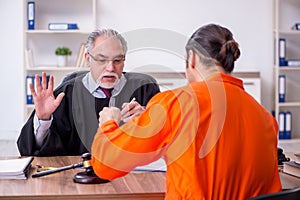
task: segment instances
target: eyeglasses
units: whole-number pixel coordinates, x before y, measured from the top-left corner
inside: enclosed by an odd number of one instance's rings
[[[92,55],[89,53],[88,53],[91,58],[100,65],[102,66],[106,65],[105,66],[109,64],[110,60],[111,61],[113,65],[117,66],[121,64],[125,61],[125,59],[124,55],[118,57],[111,60],[107,59],[97,59]]]

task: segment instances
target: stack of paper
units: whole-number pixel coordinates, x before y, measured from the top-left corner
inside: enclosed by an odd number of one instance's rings
[[[27,179],[27,176],[30,169],[31,163],[33,159],[33,157],[25,157],[27,158],[10,159],[4,160],[0,160],[0,179]]]
[[[284,162],[283,171],[284,172],[294,176],[300,177],[300,153],[295,153],[297,154],[293,154],[295,155],[295,159],[294,161]]]

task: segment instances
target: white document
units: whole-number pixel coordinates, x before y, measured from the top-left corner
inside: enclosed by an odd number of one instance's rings
[[[26,174],[28,171],[30,167],[33,157],[25,157],[27,158],[10,159],[4,160],[0,160],[0,179],[26,179]]]
[[[147,165],[141,166],[136,167],[134,170],[135,171],[144,171],[161,172],[166,172],[167,168],[166,164],[164,160],[164,159],[161,158],[159,159],[158,160],[151,163]]]

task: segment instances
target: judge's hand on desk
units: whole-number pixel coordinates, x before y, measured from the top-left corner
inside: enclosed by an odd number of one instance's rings
[[[42,79],[40,82],[40,77],[37,75],[35,75],[36,92],[33,85],[34,84],[30,84],[30,90],[33,96],[37,118],[41,120],[49,120],[51,116],[51,115],[57,108],[61,102],[65,94],[64,93],[60,93],[56,98],[53,94],[54,80],[53,76],[50,76],[50,79],[48,83],[48,88],[47,85],[46,73],[42,72]]]

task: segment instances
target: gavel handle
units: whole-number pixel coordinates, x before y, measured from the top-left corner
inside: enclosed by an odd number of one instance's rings
[[[67,170],[81,167],[84,165],[81,163],[77,163],[79,164],[75,164],[71,165],[58,168],[49,170],[42,171],[32,175],[32,179],[33,178],[39,177],[51,174],[58,172]]]

